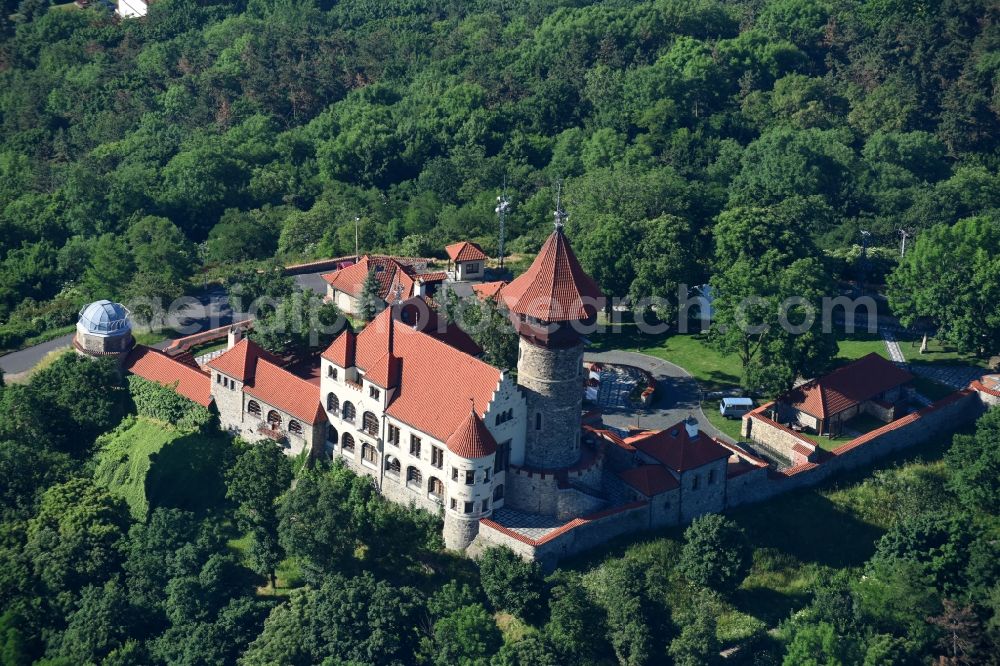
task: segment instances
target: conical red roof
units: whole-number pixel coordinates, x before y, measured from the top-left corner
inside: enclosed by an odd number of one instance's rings
[[[502,289],[501,295],[510,310],[516,314],[535,318],[547,322],[582,320],[595,316],[598,305],[594,302],[604,298],[601,290],[580,265],[561,229],[552,233],[527,271]]]
[[[494,454],[496,450],[496,441],[473,409],[465,420],[446,442],[448,449],[453,453],[467,459],[474,459]]]

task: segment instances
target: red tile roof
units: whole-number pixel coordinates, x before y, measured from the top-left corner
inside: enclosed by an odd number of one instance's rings
[[[454,262],[483,261],[487,260],[487,256],[480,246],[474,243],[466,241],[463,241],[446,246],[445,250],[450,260]]]
[[[252,382],[254,370],[258,359],[263,358],[274,364],[280,364],[281,360],[248,339],[244,338],[230,349],[208,363],[208,367],[231,377],[241,382]]]
[[[388,302],[396,299],[398,286],[403,288],[399,293],[402,298],[408,298],[413,294],[414,272],[412,268],[404,265],[390,257],[365,255],[355,264],[321,276],[325,281],[336,289],[356,298],[360,296],[364,281],[370,272],[375,271],[378,297]]]
[[[395,325],[394,330],[394,354],[400,361],[400,383],[385,413],[441,441],[446,442],[468,417],[471,397],[476,413],[484,414],[502,377],[500,370],[433,337],[409,326]],[[392,315],[393,309],[386,309],[357,336],[355,358],[356,366],[367,372],[378,366],[388,350],[388,318]]]
[[[319,386],[299,377],[284,369],[260,357],[257,361],[253,381],[244,385],[244,391],[247,395],[257,398],[271,406],[284,411],[296,418],[310,424],[320,423],[326,418],[321,406]]]
[[[353,367],[355,360],[356,335],[349,327],[340,334],[322,354],[322,358],[326,359],[339,366],[344,367]]]
[[[651,497],[679,488],[679,482],[666,468],[660,465],[643,465],[619,473],[618,476],[626,483],[647,497]]]
[[[314,424],[325,418],[320,403],[318,385],[296,375],[281,367],[281,360],[245,337],[232,348],[208,363],[208,367],[235,378],[243,383],[245,393],[310,424]]]
[[[482,300],[492,299],[499,302],[501,292],[507,284],[505,281],[494,281],[472,285],[472,288],[477,297]]]
[[[209,406],[212,400],[210,376],[200,370],[176,360],[157,350],[138,344],[127,357],[125,367],[130,373],[165,386],[174,387],[177,393],[205,407]]]
[[[465,420],[446,442],[447,448],[452,452],[464,458],[471,459],[479,458],[494,454],[497,448],[495,439],[475,411],[471,409]]]
[[[447,279],[448,275],[447,272],[440,272],[418,273],[414,275],[414,279],[419,282],[441,282]]]
[[[571,249],[562,230],[556,230],[547,240],[529,269],[503,289],[502,296],[508,307],[513,313],[549,322],[583,320],[594,316],[598,307],[594,302],[603,299],[603,295],[596,283],[585,273]]]
[[[699,430],[696,439],[691,439],[683,422],[673,427],[661,431],[644,434],[625,440],[635,448],[675,471],[681,473],[707,464],[720,459],[729,458],[730,451]]]
[[[778,401],[818,418],[825,419],[875,397],[885,391],[912,381],[913,375],[876,353],[872,353],[821,377],[804,384],[783,395]]]

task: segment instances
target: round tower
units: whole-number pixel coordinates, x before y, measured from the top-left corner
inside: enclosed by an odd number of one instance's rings
[[[564,212],[556,210],[556,228],[543,246],[531,267],[503,290],[502,295],[515,321],[519,335],[518,385],[525,391],[528,416],[526,427],[525,465],[530,467],[553,469],[571,466],[579,460],[584,376],[583,371],[584,341],[580,331],[587,325],[592,324],[603,301],[603,296],[598,286],[582,269],[563,232]]]
[[[123,357],[135,346],[127,310],[123,305],[106,300],[101,300],[89,304],[80,311],[74,339],[74,347],[79,354],[94,357]]]
[[[461,551],[466,549],[478,534],[480,519],[492,514],[492,486],[495,454],[497,449],[496,441],[472,406],[469,415],[445,443],[449,452],[449,464],[454,473],[446,483],[448,499],[444,513],[444,527],[443,534],[446,548]]]

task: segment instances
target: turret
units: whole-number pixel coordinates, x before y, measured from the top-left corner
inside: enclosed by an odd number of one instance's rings
[[[571,466],[579,459],[583,386],[583,341],[581,330],[594,322],[604,298],[598,286],[585,272],[575,256],[563,231],[566,214],[559,209],[555,212],[556,227],[527,271],[504,288],[502,296],[514,320],[520,337],[518,369],[518,383],[526,393],[528,409],[525,464],[531,467],[553,469]]]

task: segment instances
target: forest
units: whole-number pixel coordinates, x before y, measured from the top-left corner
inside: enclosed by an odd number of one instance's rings
[[[495,199],[505,186],[511,201],[504,251],[516,271],[549,233],[556,186],[562,181],[569,233],[585,267],[610,296],[677,300],[677,285],[707,282],[770,297],[807,277],[804,296],[836,292],[845,281],[896,285],[892,307],[906,322],[926,325],[966,351],[987,354],[998,343],[996,214],[1000,201],[1000,69],[997,6],[985,0],[660,0],[654,1],[512,0],[506,3],[423,0],[393,2],[257,0],[241,3],[159,0],[142,21],[117,21],[101,7],[50,6],[45,0],[4,0],[0,32],[0,348],[14,348],[36,335],[71,324],[80,305],[95,298],[169,299],[253,265],[352,254],[359,216],[361,251],[442,257],[444,243],[468,238],[497,254]],[[783,383],[761,375],[791,353],[786,342],[747,366],[748,382]],[[732,260],[735,252],[755,259],[778,238],[778,253],[759,267]],[[797,371],[824,364],[823,351],[798,353]],[[902,232],[906,232],[912,258],[897,272]]]

